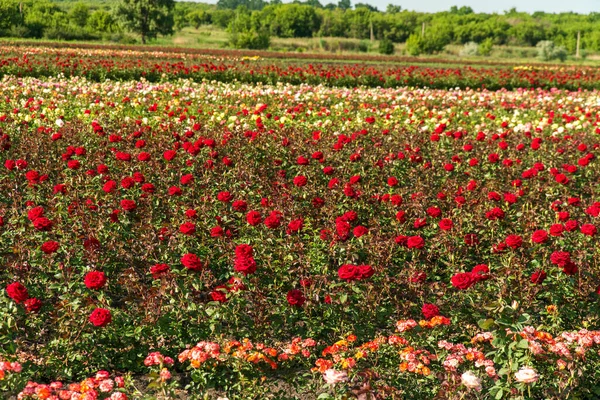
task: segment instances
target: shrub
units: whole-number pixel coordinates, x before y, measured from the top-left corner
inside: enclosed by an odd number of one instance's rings
[[[230,40],[230,45],[235,48],[242,49],[254,49],[256,50],[269,48],[270,44],[270,37],[267,31],[258,32],[254,30],[238,33],[232,33]]]
[[[464,45],[463,49],[460,50],[460,55],[465,57],[469,57],[478,56],[479,54],[479,46],[477,43],[473,42],[469,42]]]
[[[390,40],[386,38],[383,38],[379,43],[379,45],[378,50],[380,54],[385,54],[389,55],[394,54],[395,48],[394,43]]]
[[[479,44],[478,51],[479,55],[484,56],[489,56],[491,53],[493,46],[493,42],[491,38],[487,38]]]
[[[562,62],[566,61],[567,55],[567,50],[562,46],[556,46],[553,41],[541,41],[536,45],[538,56],[542,61],[550,61],[558,59]]]

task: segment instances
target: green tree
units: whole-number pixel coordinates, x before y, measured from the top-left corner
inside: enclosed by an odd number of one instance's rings
[[[90,11],[88,5],[84,3],[80,2],[72,6],[72,7],[68,13],[68,19],[75,25],[81,27],[85,27],[88,19],[90,15]]]
[[[126,28],[140,35],[142,43],[146,43],[147,39],[156,38],[158,34],[169,35],[173,33],[174,20],[173,16],[174,0],[122,0],[117,9],[117,15],[119,16]]]
[[[112,14],[106,11],[102,10],[97,10],[91,13],[87,21],[87,25],[92,31],[102,33],[112,33],[118,30],[117,24]]]
[[[17,25],[20,21],[19,6],[17,2],[13,0],[0,0],[0,35],[9,31],[11,27]]]
[[[351,2],[351,0],[339,0],[338,4],[338,8],[345,10],[347,10],[351,8],[352,7]]]
[[[192,12],[187,15],[188,23],[196,29],[199,29],[200,25],[208,23],[211,21],[210,14],[202,10],[198,10]]]

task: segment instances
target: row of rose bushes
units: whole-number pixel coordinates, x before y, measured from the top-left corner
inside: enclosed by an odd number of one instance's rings
[[[257,60],[227,56],[220,57],[198,54],[96,49],[74,49],[43,47],[5,46],[0,47],[0,75],[11,74],[19,76],[50,77],[60,75],[69,76],[84,76],[89,79],[99,81],[107,79],[128,80],[144,78],[154,82],[183,78],[192,79],[196,81],[213,80],[224,82],[242,82],[256,84],[273,84],[282,83],[338,86],[397,87],[407,86],[443,89],[466,88],[486,88],[490,90],[526,88],[558,88],[571,90],[599,88],[600,74],[597,68],[581,66],[561,67],[555,66],[509,67],[505,66],[475,67],[470,66],[448,67],[413,65],[368,64],[301,62],[277,60]]]
[[[524,326],[513,326],[523,314],[528,324],[555,337],[598,327],[598,233],[600,169],[596,168],[600,129],[599,92],[526,90],[508,91],[336,88],[288,85],[268,86],[181,81],[156,84],[145,81],[94,83],[82,78],[33,79],[8,76],[0,84],[0,194],[0,286],[0,344],[2,357],[24,364],[34,381],[83,379],[99,369],[140,373],[147,352],[158,350],[174,358],[189,343],[212,340],[224,347],[228,338],[247,338],[253,343],[283,343],[294,337],[310,338],[322,347],[356,332],[362,338],[390,337],[391,321],[423,319],[442,326],[430,331],[425,324],[422,337],[410,346],[435,354],[439,340],[465,345],[483,329],[503,341],[503,326],[522,333]],[[483,378],[482,387],[508,394],[513,374],[531,365],[543,376],[538,391],[565,390],[559,362],[539,366],[507,349],[496,360],[500,388]],[[192,373],[194,382],[227,380],[231,375],[229,368]],[[378,364],[378,374],[397,373],[399,355],[386,346],[393,362]],[[589,378],[579,389],[585,393],[595,390],[598,380],[593,372],[580,375]],[[353,375],[330,357],[333,376]],[[587,372],[596,362],[589,352],[578,368]],[[309,372],[316,360],[287,370]],[[431,398],[417,389],[438,386],[414,385],[416,397]],[[510,371],[499,374],[505,359],[510,360]],[[257,388],[263,375],[252,376]]]
[[[488,394],[492,398],[539,398],[596,397],[600,390],[596,385],[600,376],[595,366],[600,360],[600,331],[581,330],[573,332],[563,332],[555,336],[526,325],[529,317],[525,314],[500,330],[479,332],[466,343],[453,343],[443,339],[436,342],[432,338],[443,338],[450,320],[440,315],[419,321],[403,319],[396,324],[397,333],[362,342],[352,333],[324,348],[312,339],[295,338],[289,342],[275,346],[244,340],[203,341],[182,351],[177,357],[179,364],[175,365],[174,359],[157,351],[149,353],[142,364],[150,369],[137,385],[130,375],[112,377],[107,371],[100,371],[80,382],[68,384],[57,381],[45,384],[24,380],[26,373],[18,362],[0,362],[0,387],[7,393],[17,393],[17,399],[98,399],[125,400],[129,398],[176,398],[184,393],[194,398],[229,398],[233,399],[274,398],[302,393],[308,398],[333,399],[353,397],[362,398],[395,398],[399,397],[455,399]],[[556,310],[549,309],[547,313],[556,315]],[[179,378],[173,378],[175,370]]]

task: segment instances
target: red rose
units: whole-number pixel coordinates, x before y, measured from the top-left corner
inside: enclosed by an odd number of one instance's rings
[[[301,219],[295,219],[297,220],[292,220],[288,225],[287,233],[290,234],[300,231],[303,227],[303,220]]]
[[[299,175],[300,176],[296,176],[293,181],[294,185],[298,187],[302,187],[306,185],[307,183],[307,179],[305,176]]]
[[[545,243],[548,239],[549,238],[548,233],[544,230],[537,230],[532,234],[531,241],[535,243]]]
[[[230,193],[231,192],[224,191],[218,193],[217,198],[219,201],[227,203],[231,201],[233,197]]]
[[[182,190],[178,187],[177,186],[173,186],[168,189],[168,194],[171,196],[179,196],[182,194]]]
[[[565,264],[565,265],[561,267],[564,273],[568,275],[573,275],[577,273],[578,272],[578,268],[576,264],[571,261],[570,261]]]
[[[506,216],[505,215],[504,211],[500,208],[496,207],[486,213],[486,218],[490,220],[495,220],[502,219]]]
[[[59,243],[55,241],[46,241],[48,242],[43,243],[41,247],[41,249],[44,253],[49,254],[53,253],[57,251],[59,247]]]
[[[530,279],[531,283],[538,284],[540,284],[546,279],[547,275],[545,271],[541,270],[537,270],[531,275]]]
[[[233,209],[237,211],[242,212],[246,211],[247,207],[247,203],[243,200],[237,200],[232,203],[232,205]]]
[[[99,271],[91,271],[86,274],[84,278],[84,282],[85,286],[89,289],[93,289],[94,290],[102,288],[105,284],[107,280],[105,274]]]
[[[193,271],[201,270],[203,267],[202,261],[198,258],[198,256],[192,253],[184,254],[181,258],[181,262],[184,266],[186,268]]]
[[[367,279],[374,275],[374,269],[369,265],[360,265],[356,268],[358,268],[358,279],[360,280]]]
[[[256,263],[253,257],[253,250],[252,246],[245,244],[241,244],[237,246],[235,251],[236,255],[234,263],[234,270],[243,274],[246,276],[255,272],[256,270]]]
[[[180,183],[185,186],[190,184],[193,183],[194,179],[194,176],[191,174],[184,174],[180,179]]]
[[[424,317],[428,320],[436,316],[440,315],[439,308],[433,304],[428,303],[424,303],[421,310]]]
[[[453,225],[453,223],[451,219],[445,218],[441,220],[440,219],[439,225],[440,229],[445,231],[450,230],[452,229]]]
[[[471,272],[475,281],[480,281],[489,279],[489,267],[485,264],[479,264],[474,267]]]
[[[560,267],[563,267],[572,260],[569,258],[571,257],[570,253],[566,252],[563,252],[557,251],[552,253],[550,259],[551,263],[556,265]]]
[[[451,282],[453,286],[461,290],[465,290],[471,287],[475,282],[473,275],[473,274],[469,272],[470,273],[458,273],[454,275],[451,279]]]
[[[593,236],[597,233],[597,229],[595,225],[589,224],[583,224],[580,229],[581,233],[582,233],[589,236]]]
[[[260,213],[257,211],[250,211],[246,216],[247,223],[251,225],[251,226],[255,226],[262,222],[262,218]]]
[[[170,267],[166,264],[156,264],[150,268],[150,271],[152,275],[153,279],[158,279],[162,276],[170,271]]]
[[[122,199],[120,203],[121,208],[126,211],[134,211],[136,208],[137,207],[135,201],[126,199]]]
[[[354,228],[353,231],[354,236],[358,238],[368,233],[368,228],[360,225]]]
[[[387,184],[392,187],[397,186],[399,182],[397,178],[395,177],[389,177],[387,181]]]
[[[407,240],[407,247],[410,249],[420,249],[424,247],[425,243],[424,239],[422,237],[418,236],[409,236]]]
[[[227,301],[227,287],[223,285],[222,285],[215,287],[215,290],[211,291],[210,295],[212,300],[215,301],[223,303]]]
[[[224,235],[224,231],[222,227],[218,226],[214,227],[210,230],[210,236],[213,237],[221,237]]]
[[[42,303],[39,299],[35,298],[30,298],[26,300],[25,299],[24,305],[27,312],[37,312],[42,307]]]
[[[346,264],[341,266],[338,270],[338,275],[340,279],[348,281],[356,280],[360,276],[360,272],[358,268],[354,265],[348,264]]]
[[[168,150],[163,153],[163,157],[166,161],[170,161],[173,160],[176,155],[176,151],[174,150]]]
[[[521,247],[523,241],[520,235],[510,235],[505,239],[505,243],[513,249],[517,249],[517,248]]]
[[[274,211],[269,214],[269,215],[264,221],[265,225],[270,229],[275,229],[279,227],[281,223],[280,215],[278,212]]]
[[[43,217],[44,215],[44,209],[40,206],[36,207],[35,207],[30,210],[27,215],[28,219],[33,222],[35,220],[40,217]]]
[[[35,229],[42,231],[49,231],[52,229],[53,223],[52,221],[45,217],[37,217],[33,222]]]
[[[17,303],[21,303],[28,299],[29,297],[27,289],[22,284],[18,282],[10,283],[6,288],[7,296]]]
[[[288,304],[292,305],[293,306],[300,307],[305,303],[306,299],[303,294],[301,290],[297,289],[293,289],[288,292],[287,297]]]
[[[196,227],[194,223],[190,222],[186,222],[181,225],[180,226],[179,230],[182,234],[187,235],[193,235],[196,231]]]
[[[558,236],[562,236],[564,229],[564,228],[562,224],[553,224],[550,228],[550,235],[558,237]]]
[[[466,245],[471,246],[475,246],[479,244],[479,239],[477,235],[478,234],[466,234],[464,237],[464,241]]]
[[[97,308],[89,315],[89,320],[94,326],[99,327],[103,327],[107,325],[112,321],[112,317],[110,311],[106,309],[102,308]]]

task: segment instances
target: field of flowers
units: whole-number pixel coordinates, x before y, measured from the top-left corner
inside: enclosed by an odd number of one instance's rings
[[[82,76],[100,82],[106,79],[127,80],[137,80],[143,77],[149,81],[156,82],[185,78],[200,82],[204,80],[258,84],[272,84],[283,83],[354,87],[359,86],[392,88],[408,86],[440,89],[471,88],[485,88],[489,90],[524,88],[565,89],[569,90],[588,89],[600,89],[600,69],[596,67],[543,65],[529,66],[516,66],[503,64],[479,66],[453,66],[437,59],[435,63],[425,64],[417,59],[400,59],[393,63],[377,58],[355,61],[343,59],[333,62],[321,59],[287,60],[262,58],[259,54],[272,58],[273,53],[264,52],[253,56],[245,56],[238,52],[215,50],[198,53],[183,52],[179,49],[166,48],[161,51],[130,50],[99,46],[90,46],[86,48],[61,48],[0,45],[0,76],[8,74],[24,77]]]
[[[170,73],[158,60],[155,83],[140,76],[155,60],[137,54],[105,56],[95,52],[54,57],[44,50],[12,59],[2,52],[0,94],[0,393],[20,399],[134,399],[138,398],[343,399],[597,398],[600,394],[600,251],[597,232],[600,213],[600,92],[538,88],[509,90],[344,87],[282,83],[276,85],[186,80],[178,63]],[[89,79],[71,69],[97,70],[109,78],[132,78],[124,81]],[[224,60],[249,75],[248,65]],[[570,82],[589,82],[568,72]],[[68,76],[46,77],[43,70]]]

